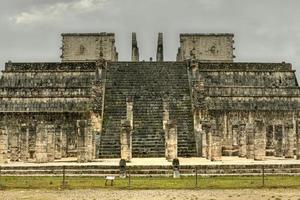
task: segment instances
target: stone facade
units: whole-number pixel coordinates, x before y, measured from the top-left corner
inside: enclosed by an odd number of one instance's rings
[[[233,62],[233,34],[182,34],[178,61],[163,61],[163,36],[159,33],[157,51],[157,62],[140,62],[136,34],[132,34],[132,61],[118,62],[114,42],[114,34],[102,33],[99,34],[63,34],[63,53],[62,62],[50,63],[7,63],[0,79],[0,162],[16,161],[44,163],[68,157],[75,157],[80,162],[89,162],[96,158],[122,158],[128,161],[135,157],[165,157],[169,160],[179,157],[199,156],[215,161],[220,161],[223,156],[237,156],[249,159],[264,160],[268,155],[290,159],[300,159],[299,118],[300,92],[295,73],[290,63],[247,63]]]

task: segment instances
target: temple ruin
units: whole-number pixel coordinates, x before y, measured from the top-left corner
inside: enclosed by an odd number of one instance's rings
[[[62,35],[62,49],[61,62],[51,63],[24,63],[6,62],[0,81],[0,163],[13,162],[17,161],[43,163],[74,156],[78,162],[89,162],[99,158],[121,158],[128,161],[136,157],[164,157],[170,161],[178,157],[204,157],[213,161],[221,161],[223,156],[235,156],[264,161],[268,156],[282,157],[288,159],[300,159],[300,92],[295,72],[290,63],[248,63],[234,62],[234,34],[180,34],[180,44],[176,61],[164,61],[163,34],[158,34],[156,61],[140,61],[137,34],[132,34],[132,61],[118,61],[118,55],[115,44],[115,35],[111,33],[69,33]]]

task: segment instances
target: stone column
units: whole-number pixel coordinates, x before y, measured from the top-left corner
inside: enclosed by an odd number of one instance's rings
[[[95,152],[94,154],[95,149],[94,144],[95,144],[94,137],[95,134],[93,133],[95,132],[93,128],[92,124],[90,120],[88,120],[88,128],[86,146],[87,146],[88,158],[89,161],[93,160],[95,157]]]
[[[211,161],[221,161],[222,159],[222,150],[221,133],[217,130],[219,130],[218,128],[215,120],[212,121],[211,130],[211,149]]]
[[[62,157],[62,134],[63,136],[62,132],[62,128],[61,125],[57,125],[55,129],[55,157],[54,155],[55,159],[61,159]]]
[[[201,131],[202,143],[201,147],[202,145],[202,157],[206,158],[207,156],[207,136],[206,131],[203,130]]]
[[[266,140],[266,156],[274,156],[275,151],[274,150],[274,142],[275,126],[273,125],[269,125],[268,127],[267,125]]]
[[[294,158],[294,151],[293,153],[294,147],[294,142],[295,140],[293,127],[293,123],[289,122],[287,122],[284,127],[284,129],[286,137],[285,154],[285,158]]]
[[[34,160],[36,156],[35,157],[36,149],[36,121],[32,121],[28,124],[29,140],[28,138],[29,146],[29,160],[32,162],[36,161]]]
[[[246,158],[249,159],[254,159],[254,128],[252,123],[250,123],[246,125],[246,129],[247,139],[246,143],[247,147],[246,150],[247,148]]]
[[[238,136],[239,140],[239,157],[246,157],[247,153],[247,145],[246,128],[246,124],[244,123],[240,123],[239,126],[239,138]]]
[[[55,127],[53,124],[48,124],[46,125],[47,137],[47,152],[48,162],[53,162],[55,157]]]
[[[126,109],[127,107],[126,113],[126,117],[129,122],[130,120],[130,125],[133,129],[133,101],[132,97],[127,97],[126,102],[126,106],[127,104]]]
[[[88,139],[89,141],[88,135],[88,131],[87,120],[77,120],[77,161],[80,162],[87,162],[89,161],[88,144]]]
[[[173,159],[177,158],[177,125],[175,121],[171,120],[169,120],[166,125],[166,130],[167,134],[165,139],[166,143],[166,147],[167,153],[166,158],[168,161],[172,161]]]
[[[169,100],[167,96],[164,96],[163,99],[163,128],[165,135],[164,137],[167,138],[167,124],[169,120]],[[168,151],[167,153],[167,148],[165,148],[165,157],[167,157]],[[167,142],[165,139],[165,146],[167,146]]]
[[[9,161],[8,156],[8,136],[6,127],[3,125],[1,125],[0,130],[0,163],[7,163]]]
[[[27,125],[26,124],[22,124],[21,126],[20,133],[20,138],[21,136],[20,141],[21,141],[20,144],[20,157],[22,161],[26,161],[28,160],[30,156],[29,155],[29,130]]]
[[[121,159],[123,159],[127,161],[127,162],[131,161],[132,155],[132,131],[131,127],[130,122],[129,120],[121,120],[121,131],[120,135],[121,155]]]
[[[275,156],[278,157],[282,157],[283,155],[283,126],[281,125],[276,125],[275,128]]]
[[[11,129],[10,134],[10,152],[11,150],[10,156],[10,160],[14,162],[19,161],[20,159],[20,147],[19,142],[20,139],[19,128],[16,124],[12,124],[9,128]]]
[[[36,139],[35,154],[35,158],[36,156],[35,162],[40,163],[44,163],[48,162],[47,147],[47,133],[46,129],[45,124],[43,121],[39,121],[38,123],[37,121],[36,134]]]
[[[232,124],[232,143],[233,149],[236,149],[238,146],[238,124],[234,124],[233,126]]]
[[[67,145],[68,147],[67,140],[67,131],[68,133],[67,128],[67,126],[65,125],[63,125],[62,130],[62,135],[61,148],[62,148],[61,150],[62,158],[66,158],[67,156]]]
[[[255,129],[254,146],[254,159],[257,160],[265,160],[266,150],[266,127],[263,121],[263,120],[258,119],[256,120],[255,121]]]
[[[300,120],[297,120],[296,125],[297,123],[296,134],[297,134],[296,141],[296,159],[299,160],[300,160]]]
[[[211,127],[211,123],[208,121],[203,121],[202,123],[202,127],[204,131],[203,138],[202,137],[203,141],[203,145],[202,143],[203,151],[203,157],[206,157],[207,159],[211,159],[211,144],[212,140]]]

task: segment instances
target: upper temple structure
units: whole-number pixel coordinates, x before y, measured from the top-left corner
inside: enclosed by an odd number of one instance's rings
[[[213,161],[222,160],[222,156],[236,156],[263,161],[268,155],[300,160],[300,90],[292,65],[288,63],[248,63],[234,62],[234,34],[180,34],[180,44],[176,61],[164,61],[163,33],[158,34],[156,61],[140,61],[140,52],[136,33],[132,34],[131,61],[119,62],[114,33],[62,33],[62,48],[61,62],[51,63],[23,63],[7,62],[1,76],[0,83],[0,163],[12,161],[33,162],[41,163],[74,156],[78,162],[88,162],[98,158],[120,158],[129,161],[135,157],[164,157],[170,161],[178,157],[204,157]]]

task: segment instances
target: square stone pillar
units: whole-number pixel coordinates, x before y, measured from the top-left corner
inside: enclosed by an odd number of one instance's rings
[[[238,124],[234,124],[233,126],[232,124],[232,143],[233,149],[236,149],[238,146],[238,128],[239,128]]]
[[[21,125],[20,134],[20,157],[22,161],[26,162],[30,158],[29,153],[29,130],[27,124],[23,124]]]
[[[254,159],[254,127],[252,123],[248,123],[246,126],[247,141],[246,142],[247,147],[246,150],[247,148],[246,158],[249,159]]]
[[[9,161],[8,156],[8,136],[6,127],[3,125],[1,125],[0,128],[0,163],[7,163]]]
[[[211,145],[211,161],[221,161],[222,159],[222,147],[221,132],[217,131],[219,130],[217,126],[217,124],[215,120],[212,120],[211,125],[211,140],[212,138]]]
[[[208,121],[203,121],[202,123],[202,127],[205,133],[203,139],[205,139],[202,146],[203,148],[203,156],[207,158],[207,159],[211,159],[211,152],[212,140],[211,123]]]
[[[48,162],[53,162],[55,157],[55,126],[52,124],[48,124],[46,125],[47,137],[47,152]]]
[[[20,161],[20,139],[19,128],[17,124],[11,124],[10,128],[9,126],[10,131],[9,132],[10,136],[9,140],[10,144],[10,159],[13,163],[14,162]]]
[[[123,159],[127,161],[127,162],[131,161],[132,157],[132,129],[129,120],[121,120],[121,131],[120,135],[121,153],[121,159]]]
[[[162,100],[163,102],[163,128],[165,135],[164,137],[167,138],[167,124],[169,120],[169,99],[167,95],[165,95]],[[168,152],[167,153],[167,148],[165,148],[165,156],[167,156]],[[165,147],[166,145],[166,140],[165,142]]]
[[[239,140],[239,157],[246,157],[247,153],[247,145],[246,128],[246,124],[244,123],[240,123],[239,126],[238,132],[239,138],[238,136]]]
[[[35,155],[35,162],[40,163],[44,163],[48,162],[48,156],[47,149],[48,137],[45,123],[43,121],[39,121],[38,123],[37,121],[36,134],[36,138]]]
[[[201,144],[202,150],[202,157],[207,158],[207,135],[206,130],[202,130],[201,132],[202,142],[202,146]],[[202,128],[204,128],[203,125]]]
[[[55,129],[55,156],[54,154],[55,159],[61,159],[62,157],[62,150],[63,152],[62,148],[63,144],[62,146],[62,129],[61,125],[57,125]]]
[[[284,129],[282,125],[276,125],[275,128],[275,156],[278,157],[282,157],[284,153],[283,148],[284,145],[282,144],[284,143],[283,140],[284,139],[283,134],[283,129]]]
[[[286,137],[285,154],[285,158],[294,158],[294,143],[295,139],[294,135],[293,124],[292,122],[289,122],[285,123],[284,129]]]
[[[265,160],[266,150],[266,127],[263,121],[264,120],[256,119],[255,122],[255,127],[254,144],[254,159],[257,160]]]
[[[62,158],[66,158],[67,156],[67,152],[68,148],[66,147],[68,147],[67,142],[67,136],[68,130],[68,126],[64,125],[62,127],[62,137],[61,146],[61,150]]]
[[[296,159],[299,160],[300,160],[300,120],[297,120],[296,125],[297,123],[296,134],[297,134],[296,141]]]
[[[169,161],[173,161],[173,159],[177,158],[177,141],[178,143],[177,134],[177,124],[175,121],[171,120],[169,120],[166,125],[166,130],[167,134],[165,139],[166,143],[166,151],[167,149],[166,159]]]
[[[77,120],[77,161],[80,162],[86,162],[90,161],[89,149],[88,146],[89,138],[88,131],[87,120]]]

